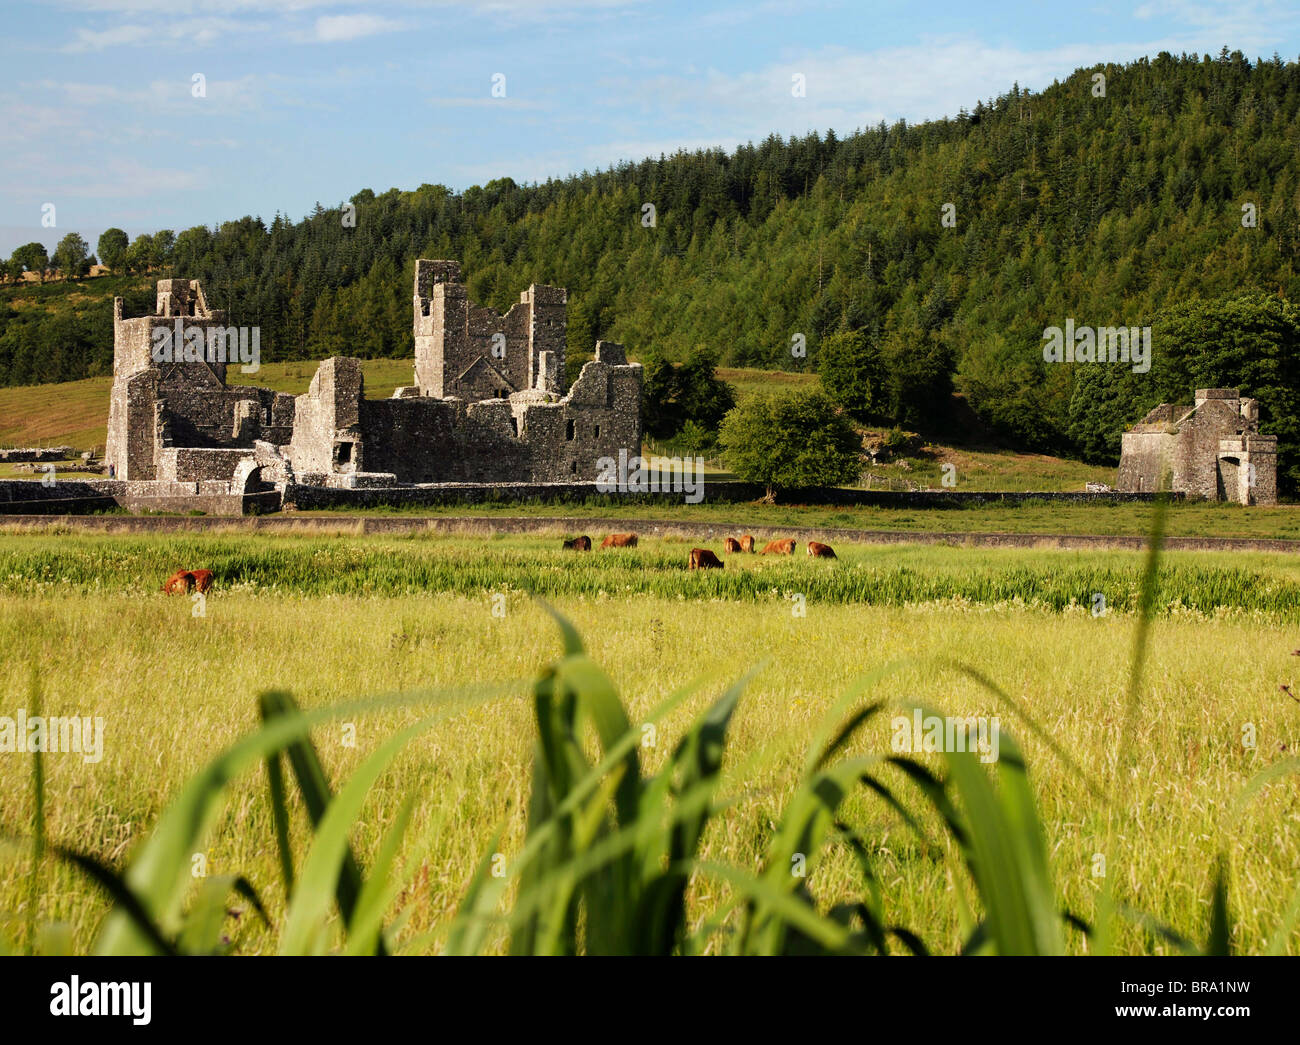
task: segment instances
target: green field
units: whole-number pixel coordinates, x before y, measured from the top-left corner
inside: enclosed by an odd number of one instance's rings
[[[763,605],[801,594],[810,604],[902,606],[923,603],[1017,604],[1059,612],[1087,606],[1098,591],[1114,611],[1135,610],[1142,577],[1143,557],[1137,552],[1078,552],[841,544],[836,561],[755,554],[729,556],[725,570],[694,573],[685,568],[691,544],[720,545],[674,537],[642,540],[638,548],[578,554],[562,551],[558,537],[409,535],[358,539],[344,533],[337,536],[271,535],[84,536],[76,535],[0,537],[0,593],[37,598],[53,593],[90,597],[151,594],[171,572],[187,563],[212,570],[220,588],[263,596],[403,598],[442,593],[470,596],[526,593],[551,599],[647,597]],[[1300,560],[1286,553],[1186,553],[1168,553],[1156,592],[1157,613],[1262,614],[1300,622]]]
[[[1062,504],[1034,498],[1023,502],[989,503],[942,509],[749,504],[709,502],[707,479],[705,500],[698,505],[651,503],[628,498],[617,504],[609,497],[582,502],[534,503],[507,501],[491,504],[416,506],[302,512],[298,515],[338,519],[343,527],[348,519],[369,516],[497,518],[572,518],[591,533],[626,527],[629,520],[711,524],[778,533],[782,527],[815,527],[929,533],[973,533],[1068,534],[1140,537],[1150,532],[1153,510],[1149,504]],[[1300,512],[1295,505],[1264,507],[1220,503],[1192,502],[1170,506],[1167,519],[1167,534],[1182,537],[1232,537],[1300,540]]]
[[[660,767],[687,725],[730,683],[754,668],[729,734],[719,806],[701,844],[704,859],[756,872],[820,717],[855,680],[888,662],[907,662],[870,692],[907,708],[921,702],[950,714],[997,715],[1023,745],[1062,907],[1090,918],[1101,888],[1094,855],[1104,851],[1117,898],[1195,939],[1203,936],[1217,851],[1228,853],[1233,949],[1259,952],[1272,943],[1300,954],[1300,932],[1274,939],[1300,867],[1299,796],[1286,776],[1265,784],[1242,809],[1232,801],[1261,769],[1281,767],[1300,741],[1300,706],[1278,687],[1295,681],[1300,568],[1291,557],[1172,553],[1163,558],[1130,764],[1118,755],[1143,558],[1137,554],[840,546],[837,562],[751,557],[706,574],[685,570],[686,541],[645,541],[634,551],[563,554],[550,537],[107,537],[37,534],[0,536],[0,670],[12,715],[36,667],[48,712],[105,717],[104,760],[91,766],[75,755],[45,756],[50,841],[78,847],[120,867],[183,784],[212,756],[257,725],[256,694],[279,685],[313,708],[375,694],[506,681],[504,695],[465,707],[414,740],[372,789],[352,838],[360,862],[370,867],[403,798],[416,802],[398,862],[411,876],[396,898],[398,950],[436,951],[481,859],[494,846],[512,860],[522,844],[534,731],[526,681],[559,653],[557,628],[528,593],[544,594],[580,629],[594,660],[609,672],[636,722],[680,685],[702,677],[705,685],[658,723],[657,739],[640,752],[649,770]],[[877,860],[887,919],[916,931],[932,951],[961,947],[966,876],[950,844],[921,845],[887,804],[859,792],[842,808]],[[264,893],[274,921],[284,915],[263,772],[254,769],[237,778],[203,853],[211,873],[243,872]],[[63,923],[81,950],[108,908],[104,896],[63,863],[47,866],[36,921]],[[320,727],[314,737],[329,776],[341,781],[417,712],[386,711],[355,720],[356,747],[346,746],[347,722]],[[709,919],[732,895],[728,882],[704,873],[692,875],[687,920],[705,950],[726,949],[727,932]],[[30,760],[0,758],[0,831],[10,838],[30,835]],[[30,850],[11,845],[0,878],[1,937],[24,939]],[[825,904],[853,895],[857,871],[849,850],[831,846],[811,866],[810,887]],[[197,618],[189,600],[159,594],[161,580],[177,566],[213,568],[218,582]],[[955,658],[994,679],[1058,747],[1025,726],[1010,707],[945,662]],[[274,950],[276,938],[248,918],[226,921],[242,953]],[[1126,952],[1172,949],[1135,922],[1121,921],[1114,948]],[[890,732],[882,718],[853,738],[848,753],[888,753]],[[301,818],[291,825],[299,853],[310,834]],[[1110,609],[1098,618],[1089,609],[1098,590]],[[915,802],[904,807],[934,827]],[[1077,933],[1067,949],[1089,949]],[[1242,746],[1247,723],[1257,743]]]

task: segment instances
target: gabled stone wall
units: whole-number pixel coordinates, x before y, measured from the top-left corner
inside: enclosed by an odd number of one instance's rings
[[[503,315],[491,308],[471,303],[456,261],[416,261],[414,305],[415,382],[423,395],[438,398],[457,397],[476,401],[489,398],[501,398],[536,387],[541,353],[550,351],[558,364],[544,390],[562,394],[566,332],[566,291],[562,288],[534,285],[521,293],[520,300]]]
[[[178,329],[202,330],[206,344],[209,329],[226,326],[226,313],[209,308],[198,281],[173,279],[159,281],[155,314],[125,319],[121,297],[114,302],[114,375],[104,461],[120,480],[159,480],[161,452],[170,447],[250,450],[257,439],[286,443],[292,436],[294,397],[265,388],[226,385],[227,364],[218,360],[154,362],[155,328],[168,328],[175,342]]]

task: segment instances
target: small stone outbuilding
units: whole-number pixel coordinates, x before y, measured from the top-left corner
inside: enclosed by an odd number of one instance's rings
[[[1238,389],[1199,389],[1192,406],[1163,403],[1123,434],[1117,488],[1122,492],[1153,492],[1159,490],[1162,478],[1167,472],[1171,491],[1189,496],[1250,505],[1276,505],[1277,437],[1259,434],[1259,407],[1256,399],[1241,397]]]

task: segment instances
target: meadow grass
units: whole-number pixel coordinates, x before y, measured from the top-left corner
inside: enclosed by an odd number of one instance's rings
[[[1140,572],[1137,556],[905,549],[895,568],[975,586],[976,597],[925,597],[885,605],[810,595],[802,617],[782,585],[872,570],[874,548],[846,548],[841,563],[762,561],[703,576],[680,570],[685,545],[653,541],[630,556],[579,563],[533,540],[105,539],[5,538],[0,568],[1,677],[15,711],[37,666],[47,714],[103,715],[107,723],[103,762],[88,765],[76,754],[46,755],[46,824],[51,843],[79,848],[119,867],[184,783],[221,749],[258,727],[257,693],[284,685],[309,709],[374,694],[503,679],[504,695],[469,706],[415,738],[371,790],[351,843],[367,867],[407,798],[415,803],[398,863],[411,867],[394,936],[399,949],[437,950],[485,852],[517,853],[523,839],[534,731],[529,682],[558,652],[554,622],[508,578],[574,577],[584,582],[552,593],[639,721],[679,686],[704,675],[706,684],[662,719],[640,753],[649,770],[660,768],[680,736],[724,688],[759,663],[730,724],[718,812],[705,828],[700,857],[758,873],[818,722],[856,678],[891,661],[905,664],[868,694],[909,709],[920,702],[949,714],[998,715],[1023,746],[1062,905],[1086,917],[1106,880],[1118,898],[1194,938],[1203,935],[1218,852],[1229,854],[1234,950],[1264,950],[1289,900],[1300,850],[1296,786],[1284,777],[1263,786],[1245,807],[1233,802],[1258,771],[1282,765],[1300,739],[1300,707],[1278,687],[1295,679],[1293,610],[1230,609],[1209,613],[1158,606],[1128,759],[1118,758],[1135,615],[1115,610],[1095,619],[1084,596],[1054,609],[1000,598],[996,575],[1016,571],[1019,590],[1039,574],[1047,592],[1070,570]],[[871,843],[888,920],[914,929],[933,951],[962,946],[964,874],[933,814],[910,802],[933,839],[924,845],[882,801],[857,793],[841,813]],[[102,895],[64,862],[45,866],[37,911],[29,908],[30,847],[12,844],[0,857],[0,931],[22,941],[27,922],[62,924],[83,949],[108,908]],[[285,911],[263,774],[238,776],[204,853],[210,873],[242,872],[259,888],[277,925]],[[315,741],[331,779],[345,779],[418,711],[384,711],[318,728]],[[31,835],[30,759],[0,754],[0,830],[9,839]],[[220,581],[198,618],[188,600],[159,595],[157,573],[182,554],[217,569]],[[810,869],[813,892],[828,903],[860,893],[861,876],[847,847],[832,847]],[[977,682],[943,663],[957,657],[998,682],[1081,769],[1081,776]],[[732,897],[729,882],[699,874],[687,890],[687,921],[695,931]],[[1256,580],[1219,589],[1227,604],[1296,584],[1288,562],[1252,562]],[[1171,554],[1161,566],[1185,584],[1242,569],[1239,558]],[[244,906],[234,929],[243,952],[269,952],[278,944]],[[851,740],[850,755],[889,751],[888,716],[873,721]],[[1170,949],[1138,924],[1121,922],[1115,945],[1122,953]],[[311,831],[300,813],[289,829],[300,852]],[[739,593],[711,588],[744,574],[756,587]],[[471,579],[458,588],[443,561],[462,562]],[[448,585],[422,590],[402,572]],[[702,935],[717,950],[727,935]],[[1300,953],[1300,935],[1280,942]],[[1069,950],[1089,946],[1074,933]]]
[[[809,560],[800,548],[795,556],[731,555],[724,570],[692,572],[685,567],[689,547],[710,542],[681,538],[643,539],[638,548],[575,553],[561,550],[559,536],[408,534],[394,537],[229,535],[115,536],[68,533],[64,535],[0,536],[0,591],[25,596],[69,591],[91,596],[119,592],[150,594],[177,568],[208,568],[222,589],[300,597],[342,595],[391,596],[439,592],[485,597],[493,593],[529,593],[547,598],[655,596],[672,599],[778,604],[800,595],[808,603],[900,606],[926,602],[1017,603],[1054,610],[1080,605],[1091,608],[1098,593],[1111,610],[1136,609],[1143,568],[1142,553],[840,544],[835,561]],[[1260,613],[1282,620],[1300,620],[1300,560],[1284,553],[1168,552],[1155,588],[1156,613]]]
[[[1173,620],[1157,623],[1129,781],[1115,781],[1131,616],[933,603],[914,607],[814,606],[800,619],[785,605],[744,606],[733,602],[600,596],[560,600],[637,717],[701,674],[713,681],[659,724],[655,744],[640,753],[653,768],[720,689],[761,661],[732,722],[721,790],[732,802],[707,828],[701,856],[756,871],[817,719],[854,679],[890,660],[921,658],[877,687],[880,698],[932,705],[950,714],[998,714],[1025,749],[1063,903],[1073,911],[1090,912],[1098,885],[1092,857],[1104,847],[1107,809],[1054,755],[976,684],[927,658],[958,655],[987,673],[1024,705],[1090,777],[1119,795],[1120,824],[1108,867],[1119,896],[1191,936],[1200,936],[1217,849],[1232,854],[1236,949],[1262,950],[1293,886],[1300,850],[1295,785],[1279,780],[1237,814],[1231,802],[1254,772],[1278,760],[1300,740],[1300,714],[1277,684],[1291,678],[1294,629],[1255,622]],[[536,605],[521,597],[495,618],[489,600],[452,594],[384,597],[213,594],[199,619],[185,600],[117,591],[99,596],[0,597],[5,693],[22,694],[32,661],[42,669],[46,713],[105,716],[104,761],[90,766],[74,754],[46,756],[46,814],[50,841],[87,850],[118,867],[177,790],[204,762],[258,725],[254,694],[276,684],[289,685],[306,708],[335,704],[360,695],[458,684],[467,679],[519,679],[516,695],[468,708],[413,741],[371,793],[352,844],[367,866],[404,798],[415,799],[404,859],[416,867],[400,902],[411,909],[398,937],[434,947],[426,932],[446,928],[485,849],[504,825],[497,850],[514,853],[522,837],[533,731],[526,679],[557,652],[554,626]],[[843,815],[873,842],[890,920],[915,928],[932,949],[955,951],[961,943],[955,876],[939,830],[925,848],[884,804],[858,795]],[[263,776],[253,771],[237,779],[205,852],[209,873],[243,872],[261,889],[274,919],[283,912]],[[71,868],[53,865],[42,887],[38,920],[67,923],[76,940],[87,941],[107,908],[103,897]],[[342,779],[416,712],[386,712],[355,722],[356,748],[348,747],[345,722],[318,729],[317,744],[331,778]],[[29,759],[0,756],[0,802],[5,836],[28,836],[31,807]],[[6,852],[0,898],[11,936],[26,918],[26,849]],[[833,850],[811,871],[818,896],[850,895],[860,884],[850,853]],[[689,897],[693,927],[728,893],[725,884],[701,878]],[[854,741],[854,752],[887,752],[890,732],[882,719]],[[241,951],[269,950],[273,939],[247,915]],[[1161,947],[1129,925],[1116,943],[1123,952]],[[1258,747],[1242,748],[1244,724],[1253,723]],[[309,832],[300,818],[292,829],[300,848]]]

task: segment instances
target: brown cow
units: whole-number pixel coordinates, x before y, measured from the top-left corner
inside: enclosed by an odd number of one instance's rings
[[[692,548],[689,554],[689,569],[723,568],[724,564],[710,549]]]
[[[196,590],[201,593],[205,593],[210,590],[213,584],[213,572],[209,570],[204,569],[192,571],[192,576]]]
[[[637,547],[638,536],[635,532],[629,534],[612,534],[607,536],[603,541],[601,547],[602,549],[606,548]]]
[[[807,545],[807,552],[810,557],[828,558],[833,559],[837,557],[833,549],[828,545],[814,541],[809,541]]]
[[[745,535],[740,538],[740,551],[747,553],[754,553],[755,549],[755,538],[751,535]]]
[[[563,541],[563,547],[565,550],[586,551],[591,551],[591,540],[589,536],[583,535],[573,539]]]
[[[731,536],[724,538],[724,553],[737,553],[741,551],[741,545],[739,541]]]
[[[764,549],[762,555],[770,554],[793,555],[796,547],[796,541],[792,538],[770,541]]]
[[[162,587],[163,593],[172,594],[188,593],[194,585],[195,581],[194,574],[189,571],[177,570],[172,576],[167,579]]]

